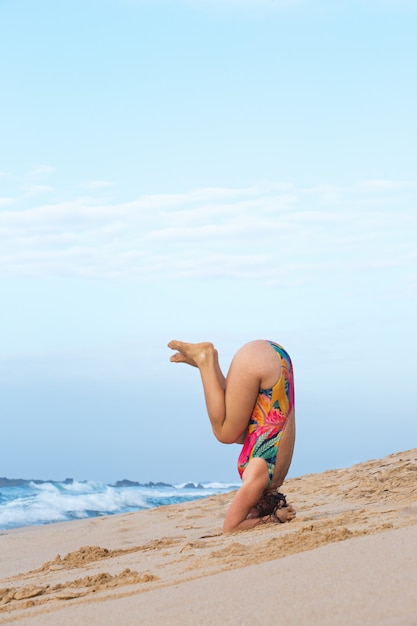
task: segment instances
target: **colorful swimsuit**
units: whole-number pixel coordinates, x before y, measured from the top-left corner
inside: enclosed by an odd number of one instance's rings
[[[269,341],[268,343],[274,348],[281,363],[281,375],[277,383],[270,389],[259,389],[257,400],[249,422],[247,433],[238,461],[238,470],[241,477],[251,458],[257,457],[262,458],[267,462],[269,478],[268,486],[271,484],[276,458],[281,437],[294,406],[294,385],[292,364],[289,355],[280,345]]]

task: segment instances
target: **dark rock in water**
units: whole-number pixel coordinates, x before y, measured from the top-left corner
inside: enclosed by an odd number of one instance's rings
[[[132,481],[127,479],[119,480],[113,484],[109,486],[114,487],[143,487],[147,488],[160,487],[172,487],[172,485],[167,483],[161,482],[156,482],[141,483],[136,481]]]
[[[71,485],[75,482],[73,478],[67,478],[62,481],[58,481],[34,479],[11,479],[4,477],[0,477],[0,487],[19,487],[26,486],[32,483],[39,485],[47,483],[58,482],[65,485]],[[145,487],[149,488],[168,487],[172,487],[171,484],[163,482],[153,482],[143,483],[126,479],[115,481],[110,487]],[[197,486],[193,483],[188,483],[187,487],[193,488]],[[202,485],[198,485],[199,489]]]
[[[183,486],[184,489],[203,489],[204,487],[199,482],[198,484],[192,483],[188,483]]]
[[[115,481],[117,482],[109,486],[114,487],[125,487],[140,486],[140,483],[136,481],[132,481],[127,479],[122,479],[124,480]]]
[[[142,485],[140,486],[149,487],[172,487],[172,485],[168,483],[160,482],[153,483],[152,481]]]
[[[27,485],[31,483],[38,484],[43,484],[47,482],[51,482],[53,481],[48,481],[37,479],[9,479],[3,476],[0,480],[0,487],[19,487]]]
[[[9,479],[5,477],[0,477],[0,487],[18,487],[26,485],[30,482],[33,482],[28,480],[20,479]]]
[[[73,478],[67,478],[63,481],[58,481],[35,479],[9,479],[5,477],[0,477],[0,487],[17,487],[26,486],[31,483],[39,485],[47,483],[57,482],[61,482],[64,484],[73,484]]]

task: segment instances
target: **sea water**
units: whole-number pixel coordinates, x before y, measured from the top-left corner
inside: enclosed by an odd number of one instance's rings
[[[63,481],[16,481],[0,478],[0,531],[25,526],[42,524],[143,510],[164,505],[186,502],[237,489],[239,485],[227,483],[184,483],[172,485],[164,483],[152,483],[142,484],[125,480],[112,484],[90,481],[77,481],[70,479]]]

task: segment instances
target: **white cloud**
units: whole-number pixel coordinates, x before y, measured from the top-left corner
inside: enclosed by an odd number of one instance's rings
[[[25,196],[29,196],[30,197],[47,193],[50,193],[54,191],[53,187],[49,185],[39,184],[33,184],[29,185],[25,185]]]
[[[9,206],[15,203],[17,201],[13,198],[9,197],[0,197],[0,207],[3,206]]]
[[[39,165],[31,170],[30,175],[31,179],[37,179],[42,178],[51,174],[55,171],[55,168],[51,166],[47,165]]]
[[[143,281],[216,278],[256,281],[264,284],[286,286],[327,284],[329,289],[346,285],[360,285],[375,276],[378,283],[381,272],[387,272],[387,282],[406,283],[416,270],[416,258],[412,255],[417,237],[416,185],[392,181],[365,181],[348,188],[323,185],[299,189],[292,185],[261,184],[244,189],[198,189],[182,194],[145,196],[128,203],[104,203],[96,199],[77,198],[57,203],[45,203],[15,210],[4,208],[0,214],[0,271],[2,276],[82,276]],[[395,269],[396,276],[389,275]]]

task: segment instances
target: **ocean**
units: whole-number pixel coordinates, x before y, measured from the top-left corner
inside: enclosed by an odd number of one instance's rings
[[[230,491],[239,488],[238,484],[210,482],[204,483],[183,483],[173,485],[159,482],[142,484],[137,482],[124,480],[111,484],[89,481],[78,481],[71,479],[60,481],[19,480],[0,478],[0,531],[27,526],[43,524],[143,510],[164,505],[186,502]]]

